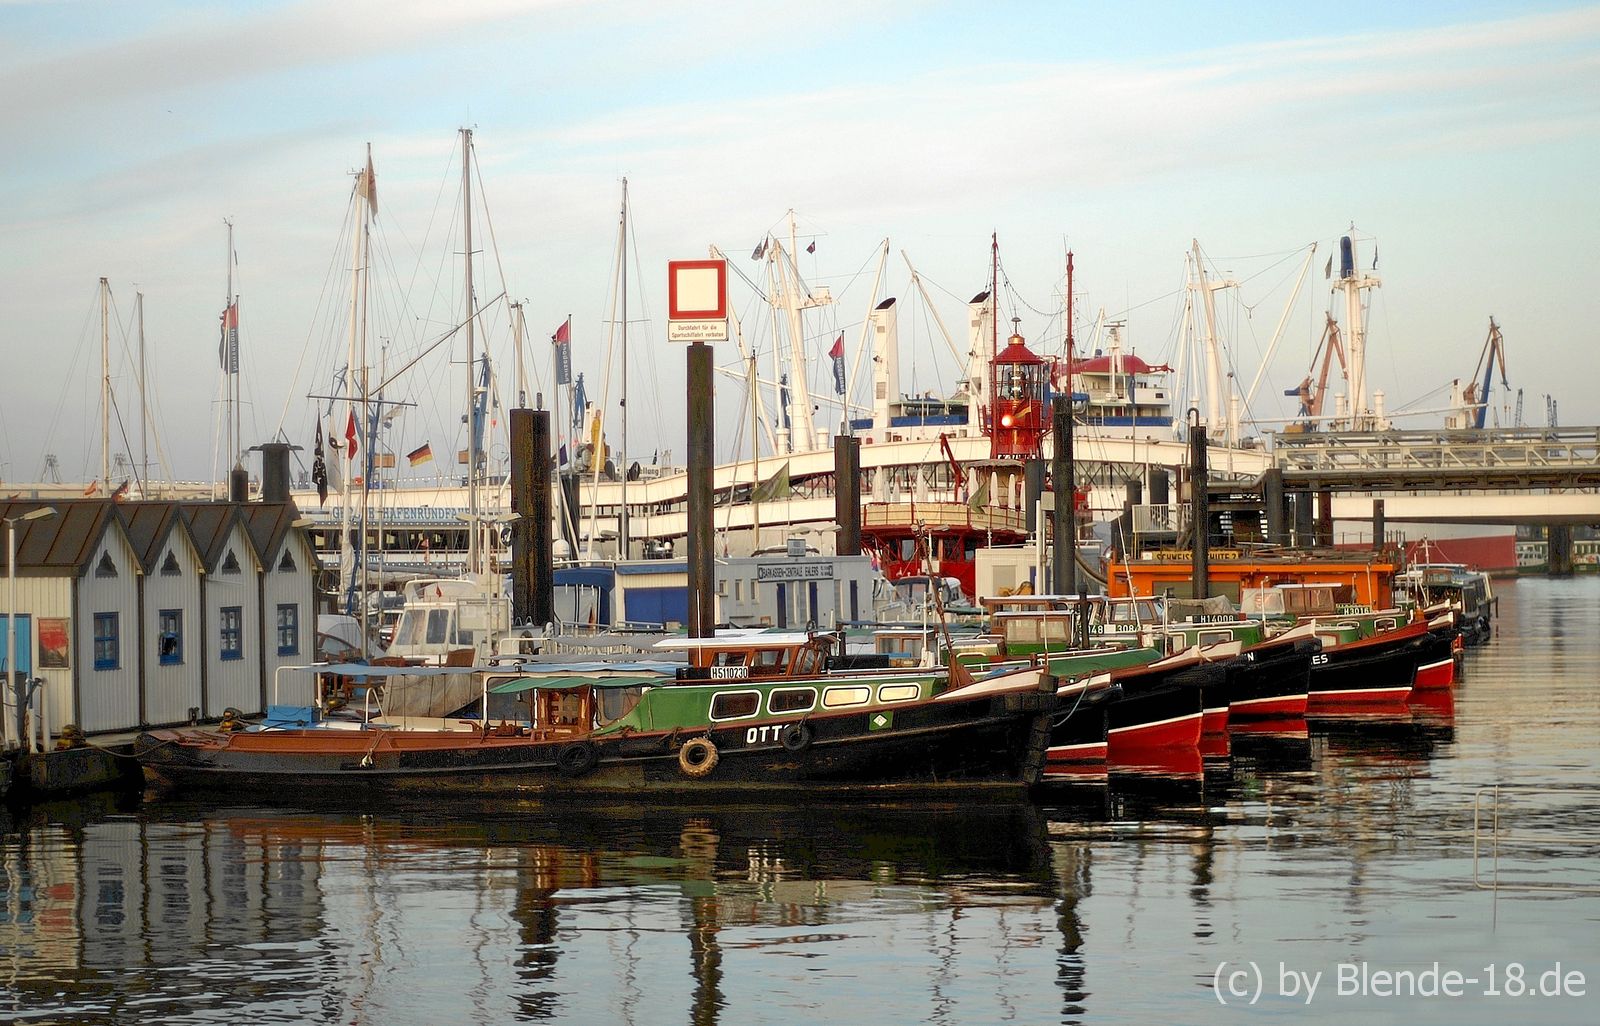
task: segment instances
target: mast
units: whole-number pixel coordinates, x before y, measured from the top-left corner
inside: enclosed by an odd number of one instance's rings
[[[227,227],[227,271],[228,295],[225,310],[230,311],[229,321],[231,333],[228,338],[228,379],[230,395],[229,407],[232,415],[230,426],[230,456],[235,466],[239,465],[242,436],[240,421],[239,371],[237,363],[237,299],[233,290],[233,275],[235,260],[233,237],[233,226],[231,220],[225,220]]]
[[[628,263],[627,243],[628,235],[628,184],[625,176],[622,180],[622,199],[619,230],[620,234],[621,356],[621,398],[619,403],[621,414],[621,445],[618,462],[621,473],[620,506],[618,522],[619,536],[619,558],[626,560],[629,554],[628,475],[628,412],[627,408],[628,388],[628,297],[627,293]]]
[[[101,342],[101,407],[102,417],[101,430],[102,452],[101,485],[108,497],[112,494],[110,479],[110,443],[109,414],[111,398],[109,367],[109,286],[107,277],[100,277],[99,282],[100,288],[102,337]]]
[[[475,427],[471,422],[476,400],[475,384],[473,380],[474,338],[474,305],[472,267],[472,236],[470,180],[471,128],[460,129],[462,141],[462,175],[465,302],[465,333],[467,352],[467,408],[469,412],[468,437],[468,498],[469,536],[467,567],[469,573],[479,572],[479,524],[477,502],[477,467],[478,453]]]
[[[138,336],[140,427],[140,452],[139,493],[141,498],[148,498],[148,475],[149,469],[148,456],[146,370],[146,358],[142,292],[136,292],[135,306]]]
[[[997,233],[992,233],[991,245],[992,265],[991,290],[991,300],[993,304],[993,314],[991,318],[991,346],[990,355],[991,359],[998,355],[998,247]]]

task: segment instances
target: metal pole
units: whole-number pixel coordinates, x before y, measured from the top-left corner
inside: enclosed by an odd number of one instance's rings
[[[861,551],[861,508],[859,490],[859,440],[851,435],[842,435],[835,438],[835,500],[836,518],[840,527],[835,549],[838,555],[859,555]]]
[[[6,657],[7,682],[16,702],[16,736],[20,741],[24,736],[22,712],[22,690],[18,685],[16,627],[17,598],[16,593],[16,518],[6,518],[8,538],[8,641]],[[5,730],[0,742],[10,748],[9,730]],[[0,721],[5,718],[0,714]]]
[[[550,412],[537,409],[532,416],[531,462],[529,468],[531,507],[527,516],[531,518],[532,575],[531,615],[534,624],[549,624],[555,620],[553,588],[554,567],[551,476],[552,423]]]
[[[1052,590],[1059,595],[1076,594],[1076,542],[1075,471],[1070,396],[1056,395],[1052,401],[1053,430],[1055,439],[1052,464],[1053,505],[1051,522],[1052,532]]]
[[[690,637],[707,638],[714,636],[715,609],[714,605],[713,484],[715,429],[712,347],[701,343],[689,345],[687,352],[688,443],[687,494],[688,525],[686,543],[687,548]]]
[[[1382,498],[1373,500],[1372,515],[1372,546],[1374,551],[1380,552],[1384,550],[1386,529],[1385,520],[1385,502]]]
[[[1209,596],[1209,511],[1207,449],[1207,431],[1204,425],[1192,422],[1190,426],[1190,446],[1191,524],[1193,561],[1192,582],[1192,598],[1203,599]]]

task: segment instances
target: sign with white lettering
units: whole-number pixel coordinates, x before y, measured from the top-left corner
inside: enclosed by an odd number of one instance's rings
[[[784,562],[757,565],[757,581],[797,581],[830,580],[835,576],[832,563],[794,563]]]

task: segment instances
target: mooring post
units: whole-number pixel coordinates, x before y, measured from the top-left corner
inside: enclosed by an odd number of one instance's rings
[[[533,623],[532,581],[534,552],[533,523],[535,499],[534,469],[537,447],[534,437],[534,410],[514,407],[509,414],[511,512],[517,516],[510,524],[511,540],[512,623],[517,624]]]
[[[835,550],[838,555],[859,555],[861,551],[861,521],[859,440],[850,434],[835,437],[835,502],[836,520],[839,526]]]
[[[1053,507],[1051,520],[1052,534],[1052,590],[1059,595],[1076,594],[1076,554],[1075,470],[1070,395],[1055,395],[1052,402],[1054,445],[1052,464]]]
[[[1202,599],[1209,596],[1209,513],[1207,443],[1207,428],[1199,423],[1196,411],[1191,411],[1191,421],[1189,430],[1192,552],[1192,597]]]
[[[1373,500],[1372,511],[1372,546],[1374,551],[1382,552],[1385,547],[1386,524],[1385,519],[1385,501],[1381,498]]]
[[[689,636],[695,638],[714,637],[715,613],[715,586],[713,539],[714,397],[712,347],[701,342],[687,346],[687,379],[688,431],[687,504],[688,526],[686,539],[688,571]]]
[[[554,551],[552,477],[552,427],[550,411],[539,409],[532,413],[530,480],[531,502],[529,511],[519,522],[531,521],[531,535],[529,541],[532,551],[531,619],[533,623],[542,625],[554,622]]]

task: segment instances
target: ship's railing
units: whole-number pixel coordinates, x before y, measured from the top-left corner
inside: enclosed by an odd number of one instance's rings
[[[1600,787],[1557,787],[1500,784],[1478,790],[1473,797],[1473,883],[1477,888],[1498,892],[1507,891],[1600,894],[1600,791]]]
[[[1529,468],[1600,468],[1600,427],[1577,428],[1347,432],[1316,432],[1274,435],[1273,452],[1284,469],[1310,471],[1387,469],[1462,470]]]
[[[946,527],[970,527],[975,530],[1005,530],[1021,532],[1026,530],[1026,519],[1024,511],[1010,507],[988,506],[972,509],[966,503],[946,501],[931,502],[873,503],[863,509],[862,528],[906,527],[920,524],[931,529]]]

